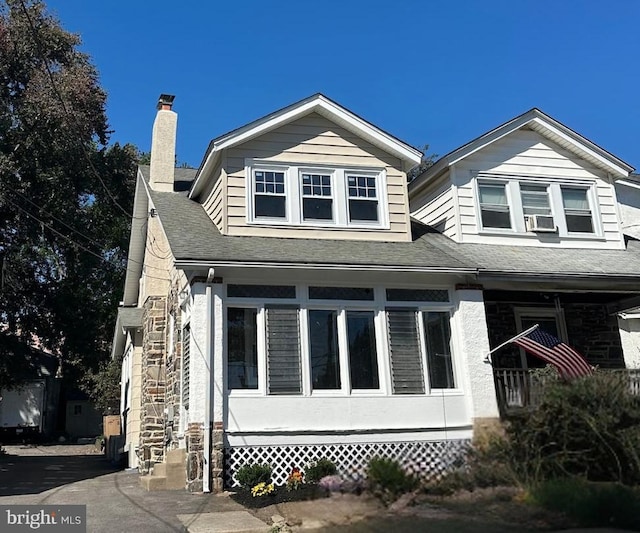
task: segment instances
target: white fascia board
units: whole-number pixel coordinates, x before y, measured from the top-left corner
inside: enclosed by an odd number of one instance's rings
[[[435,273],[477,274],[477,269],[473,268],[469,268],[414,266],[382,265],[358,265],[291,263],[275,262],[254,262],[250,263],[245,261],[208,261],[176,260],[174,264],[177,269],[202,269],[231,267],[258,268],[297,269],[314,271],[319,270],[356,271],[410,272]]]
[[[376,144],[402,160],[404,168],[407,170],[420,163],[423,154],[418,150],[400,141],[345,109],[319,95],[312,99],[291,108],[286,108],[280,113],[268,116],[251,123],[215,141],[189,194],[189,199],[199,194],[201,177],[206,174],[206,170],[213,164],[220,151],[243,143],[313,112],[318,111],[327,118],[337,120],[344,124],[355,133],[372,141]]]
[[[626,186],[637,189],[640,189],[640,183],[622,179],[616,181],[616,185],[621,185]]]
[[[590,157],[599,162],[604,169],[615,174],[620,177],[628,177],[630,172],[629,168],[624,168],[618,164],[613,162],[611,158],[605,157],[581,141],[586,139],[580,137],[578,140],[574,134],[570,134],[547,121],[541,118],[537,117],[529,121],[557,136],[574,146],[577,151],[586,153]]]

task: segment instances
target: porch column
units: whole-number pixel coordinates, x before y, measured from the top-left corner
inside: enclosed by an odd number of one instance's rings
[[[188,413],[188,423],[186,433],[187,459],[187,489],[191,492],[201,492],[203,488],[203,480],[208,468],[209,459],[205,457],[205,404],[204,400],[207,388],[210,383],[210,372],[207,354],[207,333],[209,322],[206,288],[205,283],[194,283],[191,289],[192,299],[190,324],[191,328],[189,390],[190,403]]]
[[[457,306],[457,346],[461,352],[460,357],[461,367],[465,389],[470,393],[471,406],[471,412],[474,424],[474,434],[488,425],[492,426],[499,417],[499,413],[494,383],[493,373],[491,365],[483,361],[490,349],[489,344],[486,318],[482,288],[464,288],[456,288],[455,295]]]
[[[223,284],[214,282],[211,288],[212,294],[212,342],[213,346],[212,391],[212,426],[211,473],[212,480],[211,485],[212,492],[221,492],[224,487],[224,411],[225,407],[223,361],[224,363],[224,326],[223,303]]]

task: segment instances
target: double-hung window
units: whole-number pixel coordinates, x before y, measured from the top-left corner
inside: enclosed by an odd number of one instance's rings
[[[506,183],[496,182],[480,182],[478,186],[481,219],[483,228],[511,229],[511,216],[506,189]]]
[[[589,203],[588,192],[588,188],[561,186],[563,204],[567,230],[570,233],[594,233],[593,217]]]
[[[348,200],[349,222],[379,222],[379,204],[377,188],[377,181],[374,176],[370,176],[347,173]]]
[[[384,169],[331,167],[323,165],[313,166],[275,163],[248,159],[245,170],[250,179],[247,185],[247,219],[248,223],[285,225],[316,226],[331,228],[388,228],[389,218],[386,185],[386,173]]]
[[[549,201],[548,185],[526,184],[520,184],[521,198],[524,217],[531,215],[552,216],[552,213]]]
[[[332,189],[332,177],[330,174],[301,172],[302,201],[302,218],[306,221],[313,220],[330,221],[334,220]]]
[[[254,180],[254,218],[285,219],[287,218],[285,183],[285,172],[272,170],[260,170],[256,169],[253,174]]]

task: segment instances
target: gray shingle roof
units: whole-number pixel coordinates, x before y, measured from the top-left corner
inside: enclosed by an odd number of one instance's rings
[[[406,267],[442,270],[468,271],[474,269],[463,258],[438,243],[448,240],[435,232],[416,237],[412,242],[385,242],[319,239],[262,237],[223,236],[207,215],[200,204],[177,194],[151,191],[151,198],[158,212],[174,256],[178,260],[246,262],[264,262],[323,265],[348,265]]]
[[[484,244],[459,244],[416,223],[412,242],[387,242],[294,238],[222,236],[201,205],[181,194],[149,191],[158,213],[176,261],[201,261],[321,265],[369,266],[430,269],[449,271],[479,271],[481,275],[502,274],[561,277],[630,277],[640,279],[640,242],[631,240],[625,250],[568,249]],[[191,169],[176,169],[176,181],[189,182],[196,173]]]

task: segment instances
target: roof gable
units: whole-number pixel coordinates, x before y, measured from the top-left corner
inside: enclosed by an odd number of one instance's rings
[[[534,108],[507,122],[454,150],[440,159],[410,184],[410,190],[415,190],[458,162],[514,132],[524,127],[528,127],[562,147],[595,165],[616,178],[627,177],[634,168],[594,143],[538,109]]]
[[[211,141],[193,185],[189,194],[190,198],[197,197],[203,187],[207,169],[213,167],[222,150],[241,144],[312,113],[317,113],[376,146],[397,157],[402,161],[405,170],[412,168],[420,162],[422,156],[421,152],[368,122],[325,96],[321,94],[316,94],[223,135]]]

